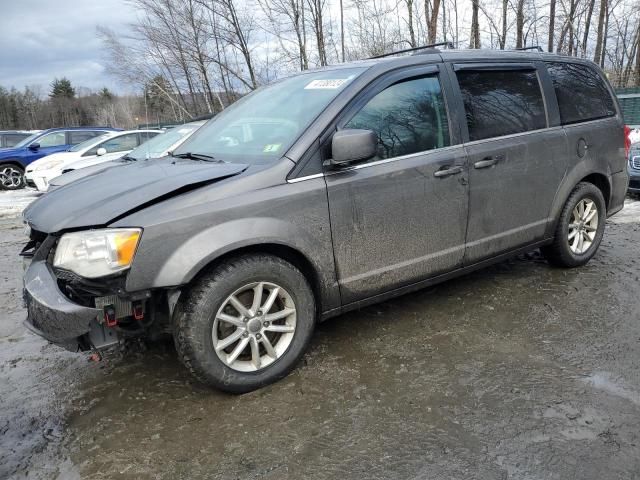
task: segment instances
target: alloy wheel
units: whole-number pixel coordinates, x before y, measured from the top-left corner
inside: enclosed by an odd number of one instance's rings
[[[223,363],[234,370],[246,372],[253,372],[263,369],[285,354],[293,339],[296,326],[296,309],[292,296],[281,286],[268,282],[256,282],[244,286],[228,296],[219,309],[213,322],[212,339],[215,352]]]
[[[0,187],[7,189],[14,189],[19,188],[22,184],[23,178],[22,180],[23,174],[21,170],[14,166],[6,165],[0,168]]]
[[[588,198],[582,198],[576,205],[573,210],[568,232],[568,241],[571,251],[575,254],[581,255],[587,252],[594,242],[598,228],[599,218],[598,210],[595,202]]]

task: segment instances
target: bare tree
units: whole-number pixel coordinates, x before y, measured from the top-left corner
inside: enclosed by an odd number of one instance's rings
[[[309,12],[311,19],[311,28],[315,35],[318,56],[320,65],[324,66],[328,65],[325,35],[324,33],[325,29],[325,18],[326,0],[307,0],[307,5],[309,8]]]
[[[341,61],[344,62],[345,60],[345,49],[344,28],[344,11],[343,0],[340,0],[340,21],[341,43]]]
[[[481,48],[480,34],[479,17],[479,0],[472,0],[472,18],[470,40],[469,48],[473,48],[477,49]]]
[[[305,27],[305,0],[257,0],[270,25],[269,33],[273,35],[278,41],[283,52],[288,58],[292,58],[298,63],[301,70],[305,70],[309,68],[309,62],[307,53],[307,49]],[[289,45],[294,44],[295,52],[291,53]],[[342,33],[342,46],[344,49],[344,33]]]
[[[594,57],[594,62],[599,65],[603,56],[602,52],[603,48],[603,41],[605,34],[605,23],[608,1],[609,0],[600,0],[599,15],[597,31],[597,37],[596,41]]]
[[[424,5],[425,14],[425,18],[427,22],[427,43],[430,44],[436,43],[437,32],[439,11],[441,4],[441,0],[433,0],[432,5],[430,0],[425,0]],[[446,21],[443,21],[443,27],[446,23]],[[443,8],[443,14],[444,12],[444,6]]]
[[[547,52],[554,52],[554,34],[555,30],[556,8],[556,0],[550,0],[549,9],[549,22],[548,39],[548,43]]]
[[[582,57],[586,57],[587,46],[589,38],[590,28],[595,2],[595,0],[589,0],[589,2],[585,20],[585,24],[582,41],[581,50]]]
[[[525,22],[524,15],[524,0],[517,0],[516,3],[516,48],[522,48],[523,44],[524,22]]]
[[[408,14],[407,23],[409,34],[409,43],[411,47],[417,47],[416,38],[414,27],[414,0],[404,0],[407,8],[407,16]]]

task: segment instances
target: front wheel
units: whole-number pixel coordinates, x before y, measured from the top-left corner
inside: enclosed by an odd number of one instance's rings
[[[24,173],[22,168],[13,164],[0,164],[0,189],[5,190],[17,190],[23,188],[25,184]]]
[[[196,281],[180,303],[175,315],[174,338],[180,359],[196,378],[207,384],[232,393],[244,393],[277,381],[287,375],[294,367],[306,349],[313,332],[315,323],[315,300],[307,279],[297,268],[280,258],[268,255],[250,255],[227,261]]]
[[[585,265],[595,254],[603,237],[606,217],[606,207],[604,198],[599,188],[590,183],[582,182],[577,185],[567,200],[561,214],[557,224],[553,243],[541,249],[543,254],[551,264],[563,267],[573,267]]]

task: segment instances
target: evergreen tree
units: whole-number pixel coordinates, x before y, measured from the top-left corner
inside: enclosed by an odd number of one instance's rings
[[[67,98],[69,99],[74,98],[76,93],[69,79],[65,77],[59,79],[56,78],[51,84],[51,92],[49,96],[54,99]]]

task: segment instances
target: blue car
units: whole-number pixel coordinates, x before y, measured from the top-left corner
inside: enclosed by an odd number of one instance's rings
[[[105,133],[105,132],[119,130],[107,127],[69,127],[65,128],[54,128],[41,131],[24,139],[12,148],[0,149],[0,190],[15,190],[25,187],[24,171],[27,165],[36,160],[53,153],[64,151],[76,144]]]

